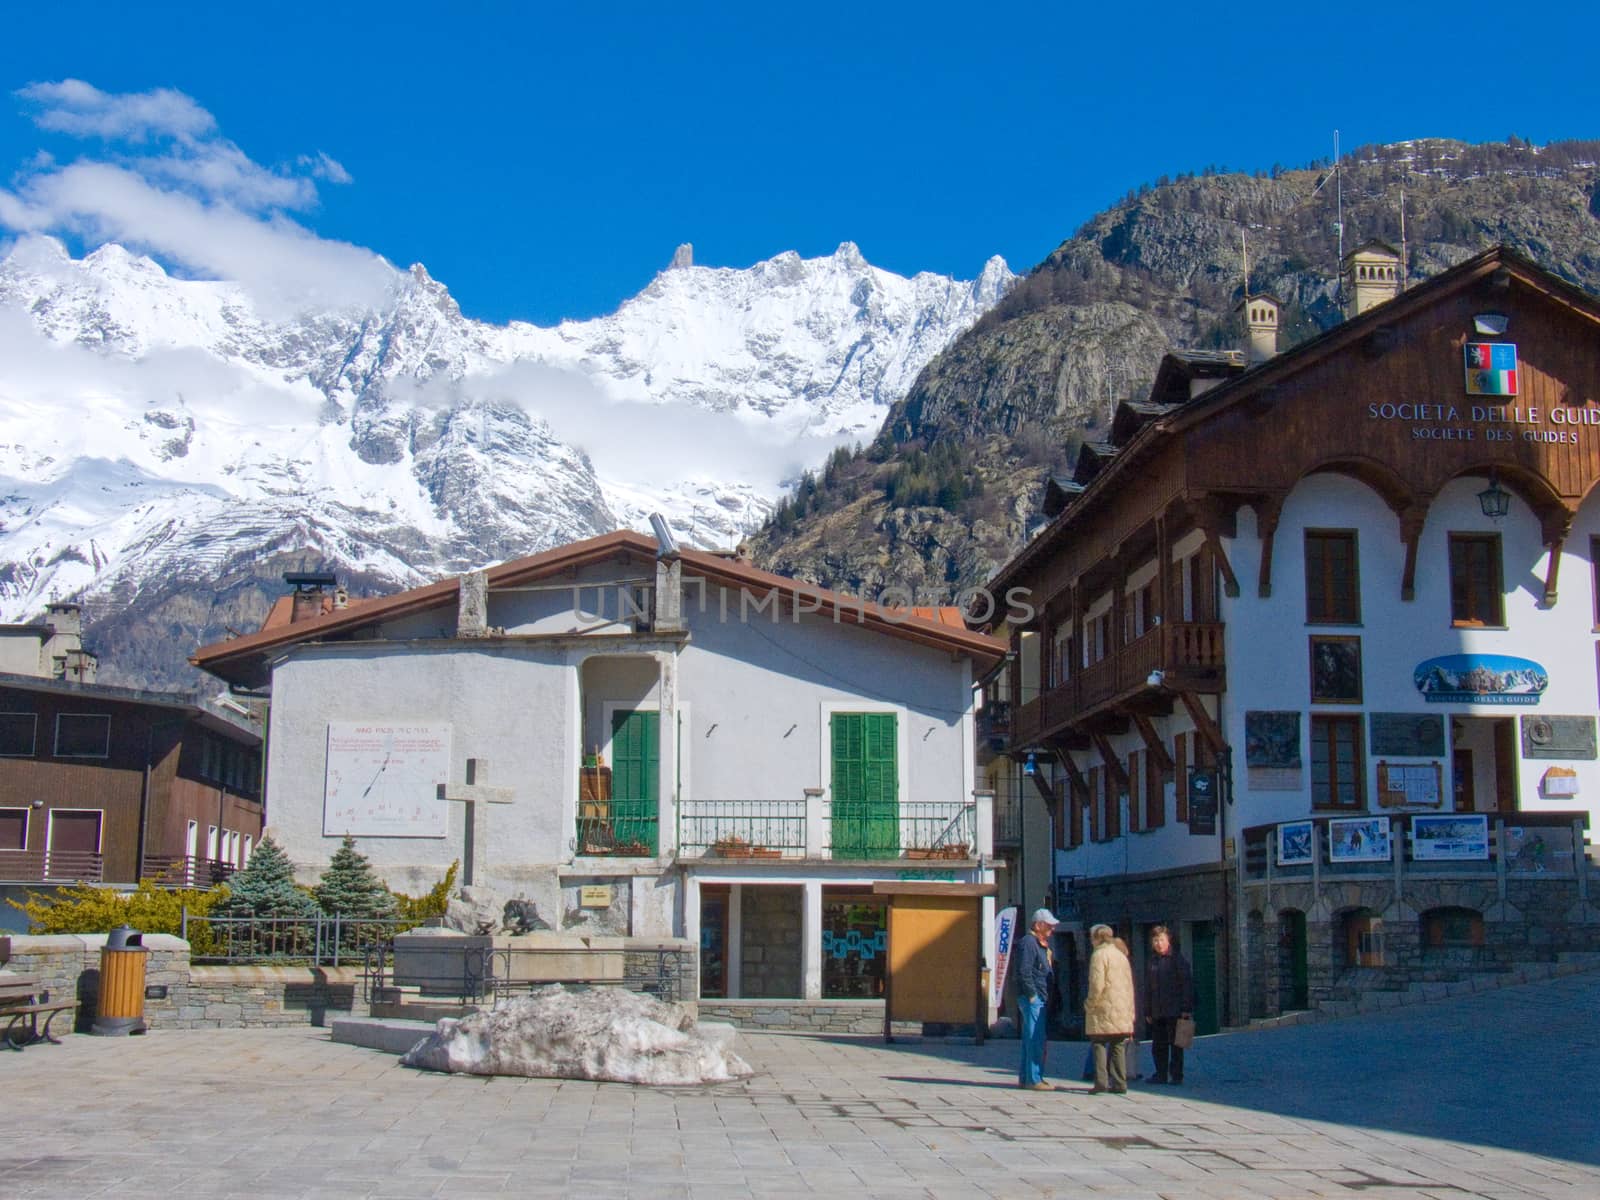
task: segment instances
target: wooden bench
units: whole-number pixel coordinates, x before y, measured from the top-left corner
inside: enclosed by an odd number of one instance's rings
[[[0,974],[0,1020],[7,1021],[2,1036],[8,1047],[18,1051],[27,1043],[43,1040],[58,1044],[61,1040],[51,1034],[51,1024],[61,1012],[74,1012],[78,1006],[76,1001],[39,1001],[40,981],[33,976]],[[42,1030],[39,1023],[40,1015],[46,1016]]]

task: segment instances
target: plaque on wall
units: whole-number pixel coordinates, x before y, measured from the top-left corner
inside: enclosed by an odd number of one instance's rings
[[[1188,777],[1188,826],[1190,835],[1215,836],[1220,782],[1219,772],[1214,768],[1206,767],[1190,767]]]
[[[1596,718],[1592,716],[1539,715],[1522,717],[1520,724],[1521,730],[1522,757],[1531,759],[1595,760],[1597,756]]]
[[[1443,757],[1446,753],[1443,716],[1438,714],[1372,712],[1369,717],[1370,727],[1370,753],[1379,756],[1408,757]]]
[[[1298,768],[1302,766],[1299,711],[1247,711],[1245,715],[1246,765],[1252,768]]]

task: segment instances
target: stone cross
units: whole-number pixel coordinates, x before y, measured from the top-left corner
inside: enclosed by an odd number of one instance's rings
[[[466,807],[461,885],[472,885],[478,882],[476,868],[481,865],[487,869],[488,855],[488,822],[487,809],[481,809],[479,804],[509,804],[515,800],[514,788],[488,786],[488,763],[485,759],[467,758],[466,763],[466,779],[464,784],[444,783],[437,786],[439,799],[463,803]]]

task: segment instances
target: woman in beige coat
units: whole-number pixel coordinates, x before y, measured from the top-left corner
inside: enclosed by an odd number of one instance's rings
[[[1134,988],[1129,958],[1114,945],[1114,931],[1101,923],[1090,930],[1092,950],[1089,966],[1088,991],[1084,1009],[1085,1031],[1093,1047],[1095,1070],[1094,1092],[1127,1093],[1126,1046],[1134,1031]]]

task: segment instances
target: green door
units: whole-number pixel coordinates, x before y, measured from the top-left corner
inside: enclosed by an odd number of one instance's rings
[[[832,774],[832,853],[835,858],[895,858],[900,854],[899,829],[896,714],[888,713],[835,713],[831,718]]]
[[[1304,912],[1297,910],[1287,910],[1281,914],[1280,1005],[1281,1010],[1303,1010],[1309,1007],[1307,940],[1306,918]]]
[[[659,777],[659,712],[648,710],[614,712],[612,727],[612,793],[611,810],[612,832],[618,852],[655,855],[657,848]]]
[[[1217,1001],[1217,963],[1215,930],[1210,922],[1198,922],[1192,926],[1192,964],[1196,997],[1195,1021],[1197,1034],[1210,1034],[1218,1032],[1220,1025]]]

